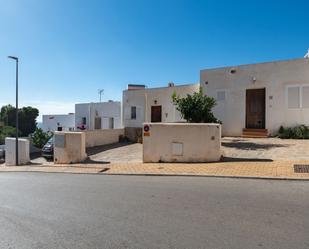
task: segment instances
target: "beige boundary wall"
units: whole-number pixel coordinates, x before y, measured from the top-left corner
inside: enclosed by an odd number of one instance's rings
[[[87,131],[83,131],[84,134],[85,132],[86,148],[91,147],[99,146],[103,145],[116,143],[119,141],[119,137],[120,135],[124,135],[124,129],[104,129],[100,130],[95,130]]]
[[[143,140],[143,162],[204,162],[219,161],[221,157],[221,124],[183,123],[144,123]],[[146,131],[149,126],[149,132]]]
[[[82,132],[55,132],[54,139],[54,163],[57,164],[61,164],[78,163],[84,161],[87,157],[85,145],[85,134]]]

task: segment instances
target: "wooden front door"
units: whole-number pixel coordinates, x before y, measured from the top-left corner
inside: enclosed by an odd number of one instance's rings
[[[265,88],[263,89],[250,89],[246,90],[246,128],[261,129],[265,129]]]
[[[151,122],[162,122],[162,106],[151,106]]]

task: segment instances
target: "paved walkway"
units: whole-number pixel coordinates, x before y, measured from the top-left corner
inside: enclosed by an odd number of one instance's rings
[[[250,160],[254,159],[275,160],[309,160],[309,140],[282,139],[276,138],[246,138],[224,137],[222,140],[223,155],[228,158],[233,159],[240,159],[244,160],[248,159]]]
[[[173,164],[167,163],[151,163],[147,164],[141,163],[105,164],[76,164],[72,165],[44,166],[12,166],[8,167],[4,166],[0,166],[0,172],[16,172],[21,171],[30,172],[73,173],[112,174],[135,175],[186,175],[228,177],[262,178],[287,179],[298,179],[309,180],[309,173],[294,173],[294,164],[309,164],[309,161],[275,161],[273,162],[229,162],[207,163],[196,163],[192,164],[186,163],[177,163]]]
[[[284,179],[309,179],[309,173],[294,173],[294,164],[309,164],[309,140],[283,140],[275,138],[259,139],[229,138],[223,138],[222,143],[222,148],[224,157],[222,162],[214,163],[176,163],[172,164],[166,163],[154,163],[146,164],[142,163],[142,144],[117,144],[94,148],[88,150],[89,160],[82,164],[64,165],[54,165],[50,162],[38,161],[31,165],[27,166],[12,167],[0,166],[0,171],[25,171],[48,172],[110,174],[163,175],[187,175],[208,176],[231,177],[267,178]]]

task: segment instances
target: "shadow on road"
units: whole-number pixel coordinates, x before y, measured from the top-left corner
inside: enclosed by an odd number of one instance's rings
[[[258,150],[263,149],[268,150],[272,148],[279,148],[284,147],[288,147],[291,145],[281,144],[268,144],[249,142],[245,142],[237,140],[234,140],[230,142],[222,142],[222,146],[226,147],[239,149],[242,150]]]
[[[223,162],[273,162],[273,160],[271,159],[255,158],[244,158],[228,157],[222,157],[221,160]]]

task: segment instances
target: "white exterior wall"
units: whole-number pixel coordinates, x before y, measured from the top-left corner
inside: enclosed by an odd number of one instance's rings
[[[162,123],[171,122],[180,122],[185,121],[181,117],[180,113],[177,111],[175,106],[172,102],[172,95],[175,91],[177,95],[184,97],[188,94],[192,94],[199,90],[199,84],[192,84],[188,85],[184,85],[171,87],[154,88],[138,90],[125,90],[123,93],[123,121],[125,127],[142,127],[143,122],[151,122],[151,106],[162,106]],[[136,105],[136,119],[131,119],[131,107]]]
[[[5,162],[7,166],[11,166],[16,165],[16,152],[15,148],[16,144],[16,138],[7,137],[6,139],[5,137],[5,147],[6,151],[5,158]],[[19,165],[24,165],[29,163],[30,161],[30,150],[29,152],[30,147],[29,140],[19,138],[18,141],[18,161]]]
[[[221,157],[221,124],[183,123],[144,123],[149,126],[149,132],[143,132],[143,162],[202,162],[219,161]]]
[[[112,118],[114,119],[113,123],[114,129],[122,128],[121,111],[121,102],[113,101],[114,102],[91,103],[84,103],[75,105],[75,127],[78,131],[77,127],[82,123],[82,118],[85,117],[86,119],[86,130],[95,130],[95,117],[101,117],[101,129],[109,129],[109,119]]]
[[[42,118],[42,128],[45,132],[49,131],[53,132],[58,130],[58,127],[62,127],[62,130],[65,131],[73,131],[75,127],[75,116],[72,112],[72,114],[64,114],[58,115],[60,114],[52,115],[43,115]]]
[[[246,124],[246,89],[254,89],[265,88],[266,92],[265,115],[266,121],[265,125],[270,134],[276,134],[280,126],[292,126],[300,124],[305,124],[309,125],[309,109],[304,108],[296,109],[289,109],[287,103],[287,87],[291,85],[302,85],[309,84],[309,59],[297,59],[292,60],[264,63],[203,70],[200,73],[200,83],[203,88],[205,94],[217,98],[217,90],[225,90],[226,94],[226,101],[219,101],[214,109],[215,116],[223,122],[222,127],[222,133],[226,136],[238,136],[242,134],[242,130]],[[237,73],[231,74],[231,69],[235,69]],[[253,78],[257,79],[254,82]]]

